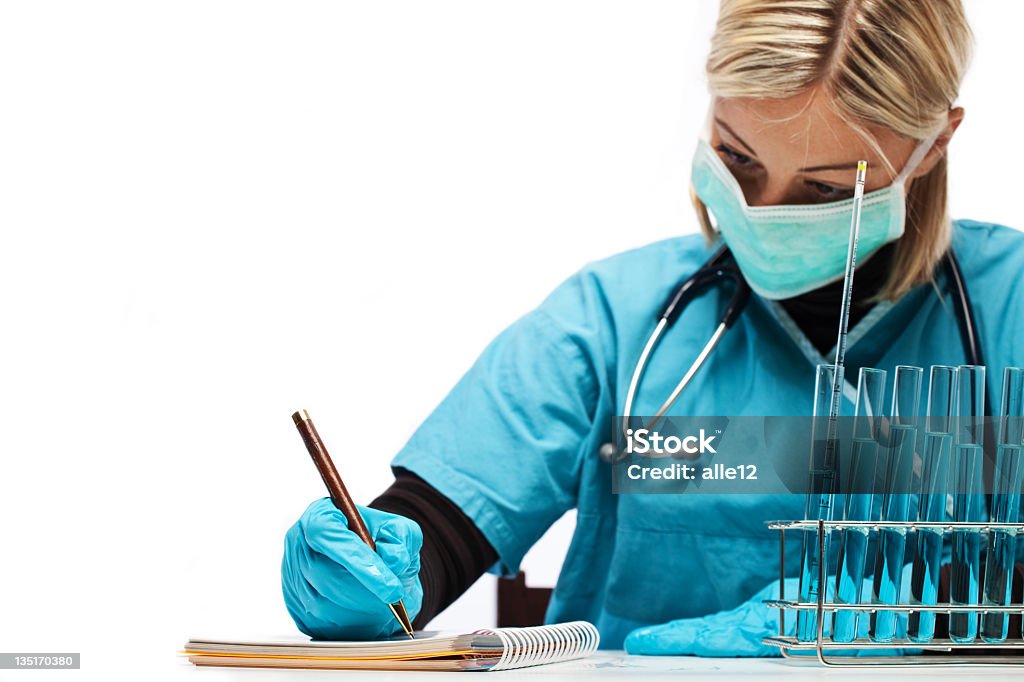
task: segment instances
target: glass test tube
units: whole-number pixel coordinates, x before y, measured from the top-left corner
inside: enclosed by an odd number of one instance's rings
[[[949,469],[953,436],[953,417],[956,412],[956,367],[935,365],[931,367],[922,460],[922,490],[919,503],[919,521],[940,523],[947,521],[947,498]],[[910,604],[935,605],[937,601],[944,532],[941,528],[933,529],[918,529],[916,534],[917,548],[912,570]],[[908,638],[916,642],[929,642],[934,638],[935,624],[935,612],[914,611],[908,617]]]
[[[836,374],[834,365],[817,365],[809,471],[810,480],[805,509],[805,520],[832,520],[834,471],[835,461],[829,461],[838,448],[837,442],[829,443],[831,402],[833,398],[833,385]],[[803,532],[802,561],[799,588],[799,601],[804,602],[816,602],[819,597],[819,570],[820,562],[828,557],[828,537],[826,533],[824,558],[819,556],[817,530],[808,530]],[[797,617],[797,638],[801,641],[814,641],[817,635],[817,616],[815,611],[799,610]],[[839,366],[839,382],[843,380],[843,368]]]
[[[871,510],[882,408],[885,393],[886,371],[873,368],[860,368],[859,373],[856,409],[854,419],[847,491],[842,519],[852,521],[871,521]],[[836,581],[836,603],[859,604],[865,572],[869,531],[867,527],[845,529],[841,532]],[[853,610],[840,610],[835,613],[832,631],[832,641],[851,642],[856,638],[859,613]]]
[[[1024,447],[1024,368],[1008,367],[1004,371],[1000,414],[998,425],[996,459],[994,471],[991,521],[997,523],[1017,523],[1019,518],[1022,482],[1024,471],[1022,464],[1022,451]],[[1008,606],[1010,601],[1015,556],[1016,532],[1004,530],[992,530],[987,539],[985,578],[983,582],[983,605]],[[1003,642],[1008,635],[1009,615],[1005,613],[986,613],[981,616],[981,638],[987,642]]]
[[[921,367],[897,366],[895,374],[888,446],[884,452],[886,459],[885,480],[882,491],[881,521],[904,522],[908,520],[910,504],[921,385],[923,372]],[[879,532],[873,582],[872,599],[875,604],[894,605],[899,603],[906,542],[906,528],[883,528]],[[897,612],[881,609],[870,615],[869,636],[873,641],[888,642],[895,637]]]
[[[983,522],[983,449],[985,374],[985,366],[961,365],[957,371],[957,416],[955,422],[955,438],[951,469],[954,489],[953,522]],[[978,605],[981,532],[976,530],[959,529],[952,532],[952,557],[950,587],[950,605]],[[949,614],[949,637],[955,643],[971,643],[977,635],[978,612],[969,611]]]

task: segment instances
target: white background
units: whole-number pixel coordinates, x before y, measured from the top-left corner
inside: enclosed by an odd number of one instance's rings
[[[388,461],[494,336],[587,261],[696,228],[687,193],[689,158],[707,100],[701,69],[718,4],[713,2],[212,2],[13,2],[0,5],[0,273],[3,330],[0,339],[0,651],[82,651],[87,677],[129,666],[154,678],[182,671],[173,653],[191,634],[294,633],[280,594],[279,569],[284,532],[312,499],[326,494],[289,418],[294,409],[309,408],[358,501],[366,503],[390,483]],[[969,0],[978,49],[961,97],[968,114],[951,147],[953,215],[1024,226],[1020,201],[1021,117],[1019,31],[1024,9],[1016,0]],[[456,629],[492,624],[494,581],[489,575],[434,625]],[[553,585],[573,522],[566,517],[528,557],[524,565],[533,584]],[[0,672],[0,680],[45,674]]]

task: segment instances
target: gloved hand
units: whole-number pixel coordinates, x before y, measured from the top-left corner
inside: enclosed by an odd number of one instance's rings
[[[780,580],[775,580],[738,607],[703,617],[682,619],[663,624],[638,628],[627,635],[623,648],[630,654],[663,655],[693,655],[709,657],[766,656],[781,656],[779,647],[762,644],[762,638],[779,634],[778,609],[766,606],[762,600],[780,598]],[[799,578],[788,578],[785,584],[786,599],[796,599],[799,594]],[[870,615],[863,611],[858,619],[858,637],[868,637]],[[901,601],[909,592],[911,565],[907,564],[902,572]],[[795,636],[797,612],[791,610],[786,613],[787,636]],[[897,655],[909,650],[897,649],[861,650],[857,652],[866,655]],[[907,620],[906,613],[897,615],[896,638],[905,637]],[[835,576],[826,579],[826,601],[834,598]],[[824,635],[829,636],[834,614],[825,612]],[[863,583],[862,600],[869,600],[872,587],[870,578]],[[852,644],[850,650],[857,649]]]
[[[402,630],[387,604],[403,600],[411,620],[418,613],[422,602],[422,588],[418,577],[422,531],[416,523],[404,517],[362,506],[358,508],[376,545],[377,552],[372,551],[348,526],[345,516],[327,497],[312,503],[286,534],[282,567],[282,589],[287,609],[300,630],[316,639],[355,640],[385,638]]]

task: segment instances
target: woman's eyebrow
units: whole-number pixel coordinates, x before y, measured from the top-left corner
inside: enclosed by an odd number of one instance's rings
[[[714,119],[719,126],[725,130],[743,146],[750,155],[755,157],[757,156],[753,149],[723,121],[719,117]]]
[[[826,171],[839,170],[851,170],[856,169],[858,165],[857,162],[850,162],[848,163],[817,166],[801,168],[798,172],[805,173]]]

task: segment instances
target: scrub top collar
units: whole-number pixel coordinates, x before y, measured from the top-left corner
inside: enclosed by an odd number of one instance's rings
[[[751,298],[756,300],[778,323],[813,367],[822,364],[833,364],[836,352],[835,343],[824,356],[813,344],[779,302],[753,294]],[[896,302],[885,300],[877,303],[847,333],[847,352],[853,350],[861,340],[869,334],[896,308],[907,302],[911,298],[921,294],[921,291],[912,290]],[[941,293],[946,282],[945,272],[940,270],[936,278],[935,285],[927,284],[920,286],[935,293],[943,304],[947,302]],[[843,394],[852,403],[856,404],[856,384],[851,382],[852,374],[847,374],[844,378]],[[928,295],[929,291],[925,291],[923,295]]]

